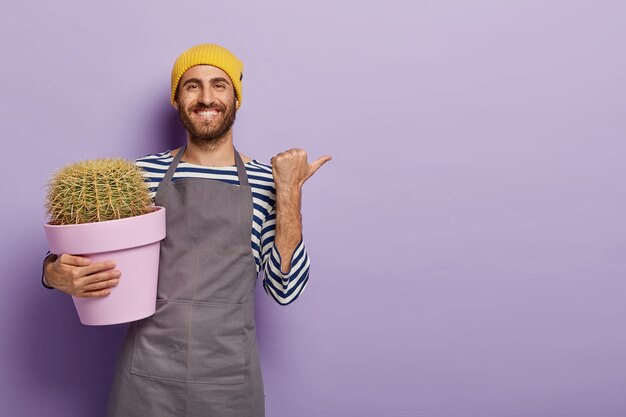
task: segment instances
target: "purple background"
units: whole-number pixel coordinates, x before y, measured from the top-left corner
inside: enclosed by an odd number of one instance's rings
[[[2,93],[0,132],[4,145],[1,266],[0,412],[1,416],[102,417],[124,326],[90,327],[80,325],[70,297],[40,287],[41,258],[47,246],[42,232],[44,185],[51,173],[70,161],[107,156],[134,158],[178,146],[184,135],[168,102],[171,65],[180,52],[196,43],[215,42],[230,48],[245,62],[244,99],[236,121],[235,143],[243,153],[266,162],[276,153],[292,147],[305,148],[313,159],[328,153],[334,158],[306,183],[303,196],[304,237],[312,260],[311,279],[302,297],[288,308],[274,304],[258,285],[258,322],[269,417],[392,417],[626,416],[626,234],[625,139],[626,7],[624,1],[355,1],[167,1],[26,1],[5,6],[0,16]]]

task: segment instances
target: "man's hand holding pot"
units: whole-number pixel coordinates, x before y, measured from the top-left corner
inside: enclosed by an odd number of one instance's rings
[[[115,270],[116,263],[112,260],[92,263],[89,258],[65,254],[59,256],[51,255],[46,258],[44,265],[44,277],[47,284],[67,294],[77,297],[103,297],[109,295],[112,287],[117,286],[121,275],[120,270]]]

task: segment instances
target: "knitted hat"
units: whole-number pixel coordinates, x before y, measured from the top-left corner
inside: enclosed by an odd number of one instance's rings
[[[178,57],[172,69],[171,82],[171,101],[174,106],[177,88],[181,77],[188,69],[194,66],[203,64],[215,66],[223,70],[229,76],[234,87],[238,101],[237,110],[242,102],[242,88],[241,81],[243,77],[243,63],[228,50],[225,48],[215,44],[200,44],[188,49]]]

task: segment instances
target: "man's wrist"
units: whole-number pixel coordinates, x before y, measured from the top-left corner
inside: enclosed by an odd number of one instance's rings
[[[52,253],[47,255],[44,259],[42,271],[42,284],[45,288],[50,289],[55,289],[47,280],[45,276],[46,268],[49,264],[53,263],[57,259],[57,255]]]
[[[283,182],[279,181],[275,181],[275,187],[277,194],[288,194],[300,193],[302,189],[303,184],[298,182],[292,181],[285,181]]]
[[[50,285],[48,281],[46,280],[45,275],[45,273],[42,277],[42,282],[43,286],[49,289],[54,289],[54,287]]]

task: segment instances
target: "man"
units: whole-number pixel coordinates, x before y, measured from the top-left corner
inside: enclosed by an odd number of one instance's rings
[[[230,51],[217,45],[203,44],[189,49],[179,57],[173,67],[171,101],[187,131],[187,142],[184,147],[139,159],[136,163],[143,168],[154,193],[155,204],[167,208],[167,237],[162,241],[156,314],[131,324],[119,358],[109,402],[108,416],[130,417],[163,416],[264,417],[264,394],[256,340],[253,290],[260,268],[265,271],[264,288],[279,304],[288,304],[297,298],[307,283],[309,263],[303,243],[300,208],[301,186],[331,157],[325,156],[309,164],[304,150],[291,149],[272,158],[271,167],[239,154],[233,147],[232,125],[242,100],[243,65]],[[122,277],[112,261],[91,264],[86,258],[65,254],[46,258],[44,266],[44,284],[75,296],[94,297],[106,296]]]

